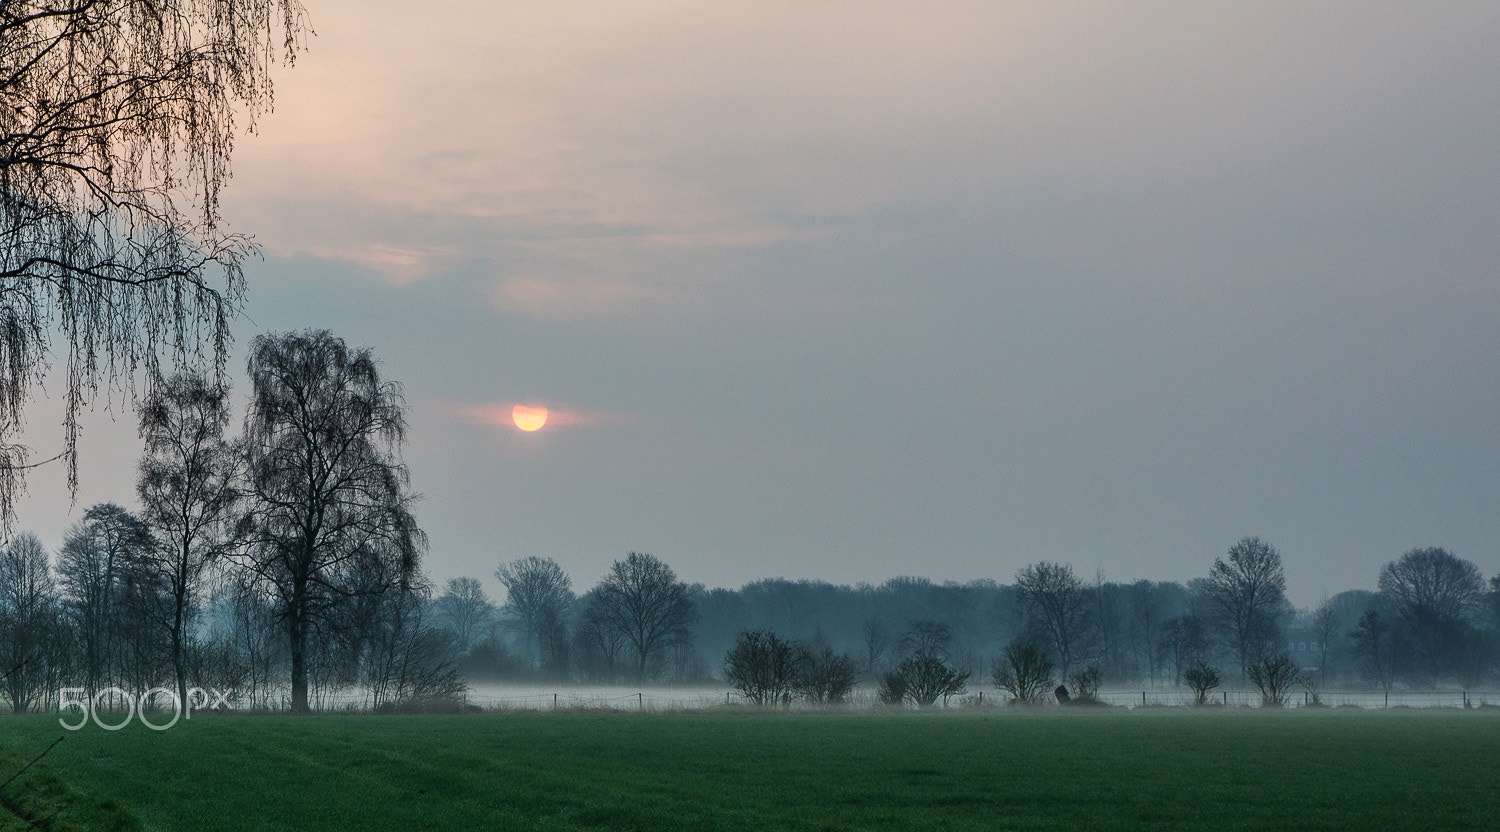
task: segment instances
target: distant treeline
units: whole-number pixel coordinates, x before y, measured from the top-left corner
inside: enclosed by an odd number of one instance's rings
[[[628,636],[632,624],[611,613],[623,563],[650,557],[632,554],[600,585],[577,597],[561,568],[551,560],[527,558],[500,567],[508,598],[495,606],[474,578],[453,579],[433,603],[433,620],[455,634],[467,678],[597,682],[641,679],[680,682],[723,680],[726,657],[743,633],[764,632],[846,656],[863,679],[873,682],[914,654],[934,654],[954,669],[986,677],[1009,647],[1022,643],[1042,650],[1061,681],[1087,670],[1109,685],[1177,686],[1194,668],[1213,670],[1229,682],[1244,682],[1257,665],[1285,657],[1299,672],[1299,681],[1315,687],[1430,687],[1447,684],[1474,688],[1494,681],[1500,662],[1500,576],[1486,582],[1475,565],[1440,548],[1414,549],[1382,567],[1377,591],[1347,590],[1311,609],[1298,611],[1287,601],[1280,553],[1265,541],[1246,537],[1213,562],[1206,576],[1187,583],[1084,581],[1065,565],[1041,562],[1026,566],[1009,585],[990,581],[939,584],[922,578],[896,578],[878,586],[767,579],[733,590],[676,584],[690,609],[676,617],[645,650]]]
[[[1287,603],[1281,553],[1257,537],[1239,540],[1190,583],[1086,581],[1066,565],[1038,561],[1019,570],[1010,582],[937,583],[904,577],[876,586],[768,579],[734,590],[690,585],[652,554],[627,553],[597,585],[579,593],[556,561],[532,556],[496,565],[506,597],[492,601],[472,576],[433,586],[421,570],[426,538],[417,525],[398,451],[406,430],[400,389],[381,378],[369,350],[352,350],[325,330],[257,337],[251,345],[249,402],[241,435],[228,437],[228,390],[198,375],[160,379],[140,404],[141,456],[134,511],[109,502],[87,508],[53,556],[32,533],[12,536],[0,549],[0,690],[16,712],[55,706],[63,688],[188,698],[192,687],[231,692],[238,704],[304,711],[343,692],[370,706],[461,695],[466,681],[732,683],[754,701],[839,700],[856,681],[876,682],[886,699],[926,704],[987,676],[1018,699],[1036,698],[1058,679],[1087,695],[1102,685],[1209,687],[1248,680],[1266,692],[1287,687],[1484,685],[1494,682],[1500,661],[1500,576],[1486,581],[1474,564],[1437,547],[1408,551],[1379,570],[1377,592],[1350,590],[1300,612]]]

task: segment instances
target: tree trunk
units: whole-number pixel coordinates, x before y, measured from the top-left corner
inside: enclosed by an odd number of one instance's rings
[[[293,714],[303,714],[310,713],[308,698],[308,679],[305,650],[306,645],[305,606],[305,586],[300,580],[294,590],[293,601],[288,616],[289,639],[291,670],[291,710]]]

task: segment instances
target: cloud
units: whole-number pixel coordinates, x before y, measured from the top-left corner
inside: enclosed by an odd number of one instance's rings
[[[443,403],[441,408],[464,422],[491,427],[513,429],[512,410],[516,404],[547,407],[548,415],[545,429],[562,428],[591,428],[622,420],[620,415],[603,411],[580,410],[563,404],[550,404],[534,401],[522,402],[468,403]]]

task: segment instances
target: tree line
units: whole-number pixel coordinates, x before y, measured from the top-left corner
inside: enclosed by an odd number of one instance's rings
[[[555,561],[528,557],[503,565],[495,573],[507,591],[503,603],[491,603],[477,578],[454,578],[434,601],[438,623],[456,633],[467,677],[505,680],[729,682],[755,702],[838,699],[859,683],[873,686],[883,698],[927,703],[962,690],[968,680],[985,677],[1022,700],[1053,692],[1046,680],[1089,695],[1102,685],[1193,688],[1200,696],[1224,683],[1265,687],[1280,696],[1293,681],[1306,688],[1483,686],[1500,673],[1500,576],[1486,582],[1476,565],[1440,548],[1412,549],[1379,569],[1377,591],[1349,590],[1302,611],[1288,603],[1281,553],[1269,542],[1247,536],[1212,562],[1205,576],[1185,582],[1084,580],[1068,565],[1039,561],[1019,569],[1012,582],[935,583],[921,578],[898,578],[878,586],[767,579],[736,590],[681,584],[685,610],[662,639],[628,641],[603,612],[613,575],[581,596]]]
[[[730,683],[759,703],[838,702],[863,683],[888,702],[934,703],[985,677],[1020,700],[1044,695],[1058,681],[1087,698],[1103,684],[1192,687],[1200,696],[1227,680],[1282,691],[1288,684],[1475,687],[1494,680],[1500,660],[1500,577],[1486,582],[1475,565],[1441,548],[1414,549],[1381,567],[1377,592],[1350,590],[1303,611],[1287,603],[1281,554],[1266,541],[1245,537],[1212,562],[1205,576],[1188,582],[1084,580],[1065,564],[1037,562],[1019,569],[1012,582],[938,583],[915,577],[854,586],[767,578],[734,590],[685,583],[665,562],[647,553],[627,552],[596,585],[580,593],[556,560],[528,556],[498,563],[494,574],[506,592],[497,603],[474,577],[454,578],[439,589],[423,573],[426,539],[414,516],[408,473],[399,456],[406,429],[400,386],[382,377],[373,355],[322,330],[258,336],[248,358],[250,389],[241,431],[231,436],[229,388],[207,376],[185,373],[160,380],[138,405],[142,452],[135,485],[137,508],[105,503],[86,508],[53,554],[32,533],[17,534],[0,547],[0,689],[16,712],[50,705],[61,687],[137,692],[165,686],[186,702],[193,687],[233,690],[243,704],[304,712],[340,692],[357,691],[369,706],[462,695],[468,681]]]

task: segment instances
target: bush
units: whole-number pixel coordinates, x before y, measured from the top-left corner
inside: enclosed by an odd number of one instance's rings
[[[1220,686],[1221,678],[1219,671],[1200,660],[1182,673],[1183,680],[1194,693],[1194,705],[1201,706],[1207,704],[1207,696],[1210,691]]]
[[[1009,692],[1015,701],[1032,704],[1040,704],[1052,686],[1053,664],[1041,647],[1031,642],[1018,639],[1012,641],[1006,648],[993,672],[993,679],[996,686]]]
[[[801,671],[801,658],[795,645],[768,630],[741,631],[734,645],[726,654],[724,674],[727,682],[755,705],[761,706],[787,703]]]
[[[1263,658],[1247,667],[1247,676],[1260,692],[1262,707],[1280,708],[1286,705],[1290,697],[1293,687],[1300,682],[1300,674],[1297,665],[1288,657],[1284,655]]]
[[[1097,665],[1091,665],[1069,677],[1069,682],[1074,686],[1074,701],[1081,704],[1098,702],[1098,691],[1102,683],[1102,674]]]

